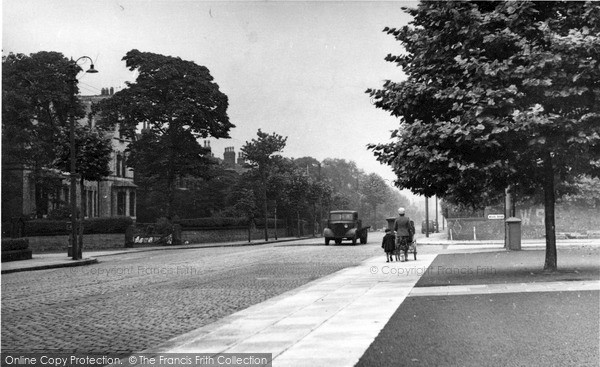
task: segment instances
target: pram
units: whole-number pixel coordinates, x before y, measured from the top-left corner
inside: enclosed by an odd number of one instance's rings
[[[409,253],[413,253],[414,259],[415,260],[417,260],[417,241],[415,237],[413,236],[412,242],[409,242],[408,246],[408,250],[406,251],[407,255]],[[399,246],[395,249],[394,253],[397,261],[406,261],[405,257],[404,259],[405,253]]]
[[[415,233],[414,222],[410,219],[409,224],[410,227],[409,230],[410,237],[409,235],[408,243],[405,242],[404,244],[408,244],[408,249],[407,247],[406,256],[409,252],[413,252],[414,260],[417,260],[417,243]],[[401,249],[400,239],[395,231],[396,240],[395,238],[396,247],[394,253],[396,261],[406,261],[405,256],[405,251]],[[388,220],[391,227],[392,222]]]

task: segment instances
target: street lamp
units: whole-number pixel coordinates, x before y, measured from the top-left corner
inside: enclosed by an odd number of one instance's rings
[[[82,258],[81,249],[78,245],[77,238],[77,213],[76,178],[76,159],[75,136],[75,120],[74,116],[75,112],[75,85],[77,82],[78,69],[77,64],[81,59],[88,59],[91,64],[90,68],[85,72],[90,73],[95,73],[99,72],[94,67],[93,60],[87,56],[83,56],[74,61],[72,68],[72,76],[69,81],[70,85],[70,190],[71,212],[71,230],[70,239],[72,260],[78,260]]]

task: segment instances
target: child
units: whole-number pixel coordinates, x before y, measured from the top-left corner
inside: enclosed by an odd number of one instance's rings
[[[386,229],[385,231],[385,235],[382,242],[382,247],[384,250],[386,254],[386,258],[387,262],[393,261],[393,254],[395,250],[395,236],[391,230],[390,229]]]

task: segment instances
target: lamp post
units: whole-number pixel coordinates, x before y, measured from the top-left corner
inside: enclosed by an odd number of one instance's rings
[[[77,64],[81,59],[88,59],[91,64],[90,68],[85,72],[90,73],[95,73],[99,72],[94,67],[93,60],[87,56],[82,56],[73,63],[72,77],[69,81],[70,85],[70,191],[71,213],[71,232],[70,236],[71,254],[73,260],[78,260],[82,258],[81,249],[78,245],[77,236],[77,215],[78,209],[77,205],[76,184],[76,157],[75,134],[75,120],[74,116],[75,112],[75,85],[77,82],[78,69]]]

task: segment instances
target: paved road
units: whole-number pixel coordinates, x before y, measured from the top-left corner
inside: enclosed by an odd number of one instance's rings
[[[2,306],[1,347],[4,352],[129,353],[146,349],[233,313],[346,267],[353,266],[374,255],[381,255],[381,233],[372,233],[367,245],[323,246],[323,239],[315,239],[255,246],[194,249],[132,253],[123,255],[101,257],[99,264],[82,267],[23,272],[2,275]]]

